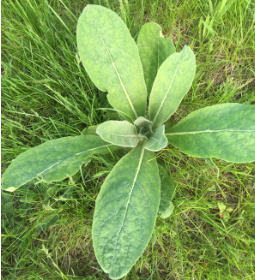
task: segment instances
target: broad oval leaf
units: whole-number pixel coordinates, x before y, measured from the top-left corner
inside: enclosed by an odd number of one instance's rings
[[[165,126],[163,124],[161,127],[157,128],[153,135],[149,138],[145,146],[146,149],[155,152],[160,150],[166,147],[168,143],[167,138],[164,134],[165,130]]]
[[[137,44],[142,63],[143,65],[145,81],[147,86],[147,92],[149,96],[150,94],[153,83],[157,74],[158,69],[165,59],[175,52],[175,48],[173,43],[170,38],[165,39],[162,33],[162,28],[157,23],[150,22],[143,25],[140,32],[137,40]]]
[[[104,7],[96,5],[87,5],[84,9],[79,19],[77,29],[77,38],[79,54],[82,62],[89,76],[95,85],[102,91],[108,91],[108,99],[110,104],[126,119],[134,121],[137,117],[145,115],[147,99],[146,87],[144,79],[142,66],[137,47],[126,26],[116,13]]]
[[[136,147],[139,141],[138,132],[135,126],[127,121],[108,121],[99,125],[96,131],[97,134],[105,141],[111,143],[115,145],[126,147]]]
[[[106,153],[110,151],[110,149],[114,149],[114,145],[104,142],[99,136],[87,135],[88,136],[80,135],[82,136],[67,137],[49,141],[36,147],[32,148],[21,154],[16,158],[12,162],[3,175],[2,180],[2,189],[11,192],[35,178],[48,182],[60,181],[67,177],[75,174],[81,165],[88,162],[92,154],[99,153]]]
[[[175,53],[166,59],[164,63],[160,67],[153,86],[149,101],[149,116],[152,123],[153,128],[157,128],[162,124],[175,112],[184,96],[188,91],[192,83],[195,73],[195,57],[193,51],[188,47],[186,45],[180,53]]]
[[[255,105],[231,104],[226,103],[203,108],[193,112],[183,119],[175,126],[166,131],[166,135],[170,143],[185,153],[192,156],[207,158],[211,157],[233,162],[250,162],[255,161]]]
[[[160,204],[158,212],[160,217],[162,218],[166,218],[170,216],[172,214],[174,207],[173,203],[171,202],[173,198],[175,189],[172,179],[171,179],[166,170],[161,164],[158,164],[159,174],[161,182],[161,185]]]
[[[118,162],[106,179],[97,198],[93,222],[92,233],[94,247],[96,256],[100,265],[105,272],[108,273],[111,279],[118,279],[125,276],[142,254],[151,237],[156,220],[160,197],[160,180],[157,165],[154,154],[144,149],[143,145],[139,145]]]

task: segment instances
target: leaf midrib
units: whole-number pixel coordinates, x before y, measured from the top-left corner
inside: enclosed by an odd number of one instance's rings
[[[131,108],[137,119],[138,117],[138,115],[132,103],[125,87],[123,83],[119,73],[116,67],[113,59],[109,50],[109,49],[105,43],[105,42],[100,32],[99,34],[101,39],[106,49],[111,61],[115,71],[117,75],[124,92]],[[100,31],[100,28],[98,28],[98,31]]]
[[[137,169],[133,182],[131,189],[129,193],[128,201],[127,202],[125,211],[122,224],[120,228],[118,234],[117,232],[116,240],[114,248],[114,252],[111,264],[111,268],[116,256],[115,251],[116,253],[116,248],[119,236],[124,225],[126,218],[128,207],[130,203],[130,201],[134,187],[135,187],[135,182],[136,184],[137,179],[141,166],[144,154],[145,148],[144,149],[145,144],[145,142],[142,147],[141,153]]]
[[[134,137],[138,139],[139,139],[138,136],[138,134],[127,135],[117,134],[115,133],[102,130],[100,130],[100,134],[102,132],[108,135],[108,134],[120,137]]]
[[[204,130],[198,131],[182,132],[177,132],[169,133],[165,133],[166,136],[173,135],[179,135],[192,134],[209,133],[226,132],[255,132],[255,130],[245,130],[237,129],[235,130],[231,129],[233,130],[225,129],[221,129],[219,130]]]
[[[171,83],[159,107],[152,123],[152,127],[153,126],[155,122],[158,117],[159,113],[160,112],[163,105],[170,90],[171,89],[174,82],[176,76],[179,69],[179,67],[183,59],[183,56],[181,56],[177,67]],[[151,92],[153,89],[152,87],[152,89]]]
[[[20,184],[16,187],[14,188],[17,188],[27,183],[32,180],[32,179],[37,177],[41,175],[58,164],[71,157],[80,155],[81,154],[92,151],[96,149],[106,147],[113,146],[113,144],[108,144],[106,145],[101,146],[94,148],[90,149],[82,152],[76,153],[71,154],[60,160],[49,167],[48,167],[28,180]]]

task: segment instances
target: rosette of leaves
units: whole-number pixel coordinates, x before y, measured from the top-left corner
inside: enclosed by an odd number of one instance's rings
[[[219,104],[194,111],[176,125],[165,130],[164,124],[177,109],[182,99],[190,88],[195,74],[195,56],[190,47],[186,46],[180,52],[176,52],[172,40],[163,38],[160,26],[154,23],[147,23],[142,27],[136,44],[124,22],[113,11],[97,5],[87,5],[79,19],[77,29],[78,50],[82,62],[90,78],[99,90],[106,92],[109,103],[120,115],[122,120],[107,121],[96,127],[90,127],[84,135],[49,141],[37,147],[32,148],[18,156],[7,169],[2,178],[2,188],[8,191],[13,191],[35,178],[49,182],[58,181],[75,174],[81,165],[87,163],[94,153],[104,154],[120,147],[133,147],[115,166],[105,180],[96,201],[92,230],[93,243],[96,257],[103,270],[113,279],[118,279],[126,275],[142,254],[151,237],[158,213],[163,217],[168,217],[174,208],[171,202],[174,190],[173,184],[165,168],[158,164],[154,153],[166,147],[169,143],[188,155],[205,158],[212,157],[234,162],[250,162],[255,160],[255,106],[239,104]]]

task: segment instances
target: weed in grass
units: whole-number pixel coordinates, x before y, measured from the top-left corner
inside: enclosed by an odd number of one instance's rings
[[[12,6],[8,3],[3,3],[3,38],[8,38],[3,44],[2,100],[3,104],[3,168],[6,168],[12,159],[25,150],[49,140],[69,135],[77,135],[86,126],[107,120],[104,112],[93,109],[102,107],[101,100],[106,95],[97,91],[89,80],[75,56],[76,51],[74,35],[70,38],[63,23],[56,17],[56,13],[72,33],[75,29],[76,21],[85,4],[78,1],[73,5],[69,2],[50,2],[46,5],[31,1]],[[178,183],[175,199],[175,215],[166,220],[158,220],[154,239],[155,245],[147,247],[144,255],[130,273],[127,279],[150,279],[154,277],[165,279],[188,278],[203,279],[252,279],[254,275],[254,168],[253,164],[233,164],[218,160],[208,161],[186,157],[173,148],[158,154]],[[210,9],[208,1],[184,1],[177,5],[167,2],[154,4],[154,19],[152,16],[150,3],[129,2],[129,28],[136,39],[142,23],[152,19],[161,24],[168,36],[170,31],[179,52],[183,43],[190,45],[196,54],[197,64],[197,73],[191,89],[174,116],[175,120],[181,119],[194,110],[210,105],[225,102],[254,103],[253,45],[254,41],[253,16],[254,4],[250,1],[235,1],[223,16],[213,38],[199,38],[203,25],[198,26],[201,16],[205,21]],[[97,264],[92,249],[74,258],[72,254],[68,255],[69,249],[75,248],[75,241],[71,240],[62,255],[56,253],[57,245],[65,238],[57,231],[61,225],[71,233],[83,234],[84,228],[72,226],[72,221],[75,217],[82,224],[86,223],[90,231],[94,202],[105,176],[94,179],[91,174],[110,171],[117,159],[124,155],[126,151],[119,151],[113,159],[104,157],[101,163],[92,162],[78,174],[72,178],[75,188],[72,201],[54,201],[55,195],[42,200],[45,190],[54,185],[45,185],[40,193],[41,184],[35,185],[31,182],[29,193],[33,193],[34,201],[29,204],[33,215],[22,215],[18,213],[20,194],[16,194],[11,200],[15,202],[13,209],[15,218],[21,218],[21,223],[2,228],[2,268],[6,273],[6,279],[40,278],[45,279],[51,277],[61,279],[61,274],[41,250],[43,243],[52,255],[54,261],[67,277],[71,279],[76,275],[87,278],[106,279]],[[40,218],[46,218],[50,214],[42,207],[49,204],[59,210],[56,224],[45,230],[45,238],[36,239]],[[29,35],[31,28],[28,19],[38,17],[39,22],[48,24],[43,32],[36,32],[37,36]],[[231,214],[227,223],[220,218],[217,201],[235,209]],[[48,42],[43,37],[47,28],[59,37],[56,45],[46,52]],[[105,5],[120,13],[119,7],[114,1]],[[21,243],[18,231],[23,224],[25,234]],[[55,188],[69,187],[69,180],[60,184],[54,184]],[[60,263],[65,255],[69,260],[69,265]],[[43,47],[36,43],[39,37],[44,43]],[[32,67],[28,68],[32,61],[32,56],[36,58]],[[215,72],[220,77],[214,84]],[[84,241],[91,246],[90,236]],[[77,261],[81,262],[78,266],[70,266]],[[213,10],[218,3],[212,1]],[[51,80],[44,80],[46,75],[50,76]],[[223,66],[231,63],[232,68]],[[140,15],[140,10],[144,11],[144,16]],[[77,112],[82,112],[83,120]],[[52,241],[59,236],[57,243]],[[40,83],[31,83],[34,79]],[[22,190],[23,195],[29,192]],[[86,183],[83,187],[83,178]]]

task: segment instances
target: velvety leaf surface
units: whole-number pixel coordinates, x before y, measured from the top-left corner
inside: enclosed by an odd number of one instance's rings
[[[92,125],[94,126],[90,126],[83,129],[81,134],[84,135],[97,135],[96,132],[97,129],[99,125]]]
[[[207,107],[193,112],[186,117],[175,126],[166,131],[166,135],[170,143],[185,153],[192,156],[207,158],[211,157],[218,158],[228,161],[235,162],[250,162],[255,161],[255,105],[231,104],[226,103]]]
[[[157,74],[158,69],[163,62],[164,62],[166,58],[175,52],[175,48],[173,43],[170,38],[165,39],[162,33],[162,29],[157,23],[150,22],[143,25],[140,32],[137,40],[137,44],[142,63],[143,65],[145,81],[146,82],[148,95],[150,94],[154,80]]]
[[[138,132],[135,126],[127,121],[108,121],[99,125],[96,131],[99,136],[105,141],[113,144],[118,146],[129,147],[136,147],[139,141]]]
[[[156,220],[160,197],[160,179],[154,153],[145,150],[141,144],[121,159],[113,169],[106,179],[97,198],[92,230],[93,243],[97,259],[100,265],[107,274],[108,272],[111,279],[118,279],[126,275],[131,268],[142,254],[151,237]]]
[[[151,121],[150,121],[147,119],[143,117],[139,117],[139,118],[135,120],[134,124],[140,128],[146,127],[145,128],[149,129],[150,126],[151,128]]]
[[[149,138],[145,146],[146,149],[155,152],[160,150],[166,147],[168,143],[167,138],[164,134],[165,130],[165,126],[163,124],[161,127],[157,128],[153,135]]]
[[[77,29],[77,38],[79,54],[82,62],[89,76],[96,86],[102,91],[108,91],[108,99],[110,104],[126,119],[134,121],[137,117],[145,115],[147,96],[146,87],[144,79],[142,66],[137,47],[135,42],[131,36],[129,30],[117,14],[110,10],[101,6],[95,5],[87,5],[83,11],[79,19]]]
[[[151,121],[148,120],[143,117],[139,117],[139,118],[135,120],[134,124],[136,125],[139,130],[139,136],[140,140],[146,140],[147,142],[147,136],[151,135],[152,132]]]
[[[171,39],[169,38],[165,38],[161,35],[159,39],[159,47],[158,58],[159,62],[158,69],[164,61],[171,55],[176,51],[175,47]]]
[[[158,164],[159,174],[161,182],[161,185],[160,204],[158,212],[160,217],[162,218],[166,218],[170,216],[173,211],[174,207],[173,203],[171,202],[173,198],[175,188],[172,180],[168,174],[165,168],[160,164]]]
[[[88,136],[80,135],[82,136],[67,137],[49,141],[36,147],[32,148],[21,154],[15,159],[12,162],[3,175],[2,180],[2,189],[9,191],[14,191],[19,187],[25,184],[35,178],[46,181],[47,182],[60,181],[67,177],[75,174],[81,165],[88,162],[91,155],[97,153],[108,153],[114,146],[102,140],[99,136],[87,135]]]
[[[195,57],[193,51],[188,47],[186,45],[180,53],[175,53],[168,57],[165,61],[160,67],[153,86],[149,101],[149,116],[152,123],[153,128],[157,128],[162,124],[175,112],[184,96],[188,91],[192,83],[195,73]]]

